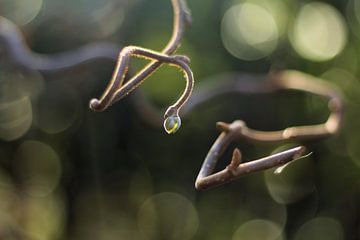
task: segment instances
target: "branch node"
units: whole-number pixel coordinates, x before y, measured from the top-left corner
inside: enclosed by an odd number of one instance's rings
[[[222,132],[209,150],[199,174],[197,186],[201,185],[201,189],[215,187],[226,183],[245,175],[275,167],[277,167],[276,173],[280,173],[289,163],[309,156],[309,154],[304,156],[306,148],[302,146],[294,148],[275,154],[259,159],[240,164],[241,155],[238,149],[234,150],[232,159],[229,165],[222,171],[213,173],[215,165],[230,143],[238,138],[260,143],[277,143],[293,141],[303,141],[328,137],[336,133],[341,125],[343,114],[343,107],[342,96],[333,88],[326,83],[320,80],[314,81],[312,77],[300,72],[287,70],[289,71],[271,72],[268,77],[271,91],[276,91],[280,89],[294,90],[298,90],[328,98],[328,107],[331,112],[326,122],[321,124],[296,126],[274,131],[264,131],[248,128],[243,121],[237,120],[229,124],[222,122],[216,124],[217,128]]]
[[[237,148],[235,148],[233,152],[232,157],[230,164],[225,168],[233,174],[235,174],[236,169],[238,168],[241,163],[241,151]]]

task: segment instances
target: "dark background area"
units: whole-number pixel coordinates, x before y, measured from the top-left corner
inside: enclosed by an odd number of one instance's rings
[[[189,56],[196,83],[195,89],[220,81],[225,81],[223,74],[231,72],[265,74],[274,66],[302,71],[332,83],[342,91],[346,104],[345,121],[340,133],[327,139],[304,143],[313,155],[289,165],[281,175],[273,175],[273,169],[253,174],[217,188],[201,192],[195,191],[194,182],[205,156],[218,135],[215,125],[217,121],[231,122],[242,118],[251,129],[276,130],[295,125],[320,123],[326,120],[329,114],[325,102],[318,97],[290,91],[273,94],[230,94],[212,99],[184,116],[181,129],[175,135],[167,135],[161,126],[155,127],[146,121],[149,117],[133,104],[134,95],[125,98],[101,113],[92,112],[88,107],[89,100],[102,94],[111,76],[115,62],[107,60],[97,60],[64,70],[45,73],[20,67],[11,60],[4,44],[0,46],[0,239],[128,239],[184,240],[191,239],[222,240],[325,239],[329,240],[360,239],[360,84],[359,80],[360,40],[360,1],[333,1],[261,0],[187,1],[193,17],[193,24],[186,31],[179,53]],[[171,35],[173,14],[170,1],[140,0],[0,0],[1,22],[10,21],[17,25],[23,34],[29,47],[36,53],[54,54],[75,49],[85,44],[100,41],[108,41],[122,46],[135,45],[159,51],[165,46]],[[177,69],[164,65],[140,87],[147,100],[161,109],[173,103],[184,88],[185,82]],[[250,144],[240,140],[231,146],[219,165],[219,170],[228,163],[233,147],[240,147],[245,161],[269,155],[273,152],[291,146],[275,144]],[[146,61],[133,59],[130,70],[133,74],[144,65]],[[7,31],[1,24],[0,32]]]

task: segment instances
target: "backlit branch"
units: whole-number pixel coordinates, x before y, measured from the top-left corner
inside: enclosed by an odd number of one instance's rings
[[[120,54],[120,59],[116,69],[114,75],[111,85],[112,87],[107,89],[102,100],[92,99],[90,103],[91,108],[96,111],[101,111],[107,106],[103,105],[107,102],[113,102],[114,94],[117,90],[117,86],[121,86],[124,80],[125,75],[127,71],[130,58],[132,56],[143,58],[147,58],[153,60],[158,60],[159,62],[168,63],[176,66],[180,68],[184,71],[187,82],[186,87],[184,92],[177,102],[169,107],[164,116],[166,118],[164,126],[166,131],[169,133],[173,133],[177,131],[180,126],[181,122],[170,123],[170,126],[165,125],[167,121],[181,121],[174,118],[177,118],[179,113],[179,110],[189,98],[192,91],[194,82],[193,75],[191,70],[187,64],[190,60],[186,57],[181,55],[176,55],[170,56],[145,49],[138,47],[132,46],[128,46],[123,49]],[[124,73],[118,76],[118,72],[122,72]],[[175,127],[174,124],[178,124]]]
[[[129,46],[122,49],[118,57],[115,55],[119,48],[115,45],[110,43],[101,42],[90,44],[75,50],[50,55],[34,53],[28,47],[19,29],[7,19],[0,17],[0,40],[4,43],[6,51],[15,63],[27,68],[42,71],[58,71],[91,61],[104,59],[117,60],[117,65],[110,82],[100,99],[92,99],[90,102],[90,108],[96,111],[102,111],[131,92],[164,63],[168,63],[177,66],[183,70],[187,83],[184,91],[180,98],[173,105],[169,106],[164,115],[165,120],[164,123],[165,130],[169,133],[175,133],[181,125],[181,120],[179,116],[179,111],[188,100],[191,94],[193,88],[194,82],[193,74],[189,66],[189,59],[185,56],[176,55],[171,56],[180,45],[185,28],[185,26],[191,23],[191,16],[185,0],[171,0],[174,12],[174,16],[173,33],[171,39],[161,53],[138,47]],[[129,80],[125,82],[124,78],[128,70],[129,60],[131,56],[148,58],[153,61]]]
[[[92,99],[90,102],[90,108],[96,111],[102,111],[115,102],[126,96],[146,80],[145,79],[161,66],[161,64],[166,62],[175,64],[185,70],[187,83],[186,88],[183,94],[176,103],[170,106],[167,110],[164,116],[166,118],[164,122],[165,130],[169,133],[173,133],[177,131],[181,124],[181,121],[178,115],[180,109],[188,99],[191,93],[193,86],[193,80],[192,73],[188,65],[188,59],[184,56],[176,56],[177,62],[170,62],[167,60],[174,59],[169,56],[175,52],[179,45],[184,31],[185,25],[191,22],[190,14],[184,0],[172,0],[172,3],[174,11],[174,23],[172,36],[169,42],[160,54],[147,49],[136,47],[126,47],[120,52],[117,64],[111,80],[100,99]],[[153,61],[137,74],[125,83],[123,82],[128,69],[129,59],[131,55],[137,55],[144,56],[157,61]]]
[[[328,120],[322,124],[290,127],[279,131],[259,131],[248,128],[243,121],[237,120],[230,124],[221,122],[217,123],[217,128],[222,132],[209,151],[201,168],[195,184],[196,188],[200,190],[218,186],[226,183],[248,174],[278,166],[280,166],[300,157],[304,153],[305,147],[298,147],[260,159],[240,164],[240,150],[236,149],[234,150],[232,159],[229,166],[223,170],[213,174],[217,162],[231,142],[241,138],[255,143],[264,142],[275,142],[302,141],[327,137],[333,135],[339,130],[343,116],[343,106],[342,97],[336,89],[327,83],[321,80],[300,72],[294,71],[281,71],[283,72],[272,73],[268,79],[269,84],[274,90],[279,89],[288,89],[299,90],[322,96],[328,99],[328,104],[330,112]]]

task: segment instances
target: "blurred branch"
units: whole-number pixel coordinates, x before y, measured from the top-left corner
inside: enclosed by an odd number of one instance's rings
[[[239,94],[249,94],[270,93],[274,91],[274,87],[270,86],[265,80],[264,82],[265,77],[263,74],[243,73],[225,73],[213,76],[209,80],[207,79],[202,81],[195,87],[191,97],[181,110],[181,115],[186,116],[199,107],[212,99],[234,93]],[[161,110],[149,101],[144,92],[140,91],[135,91],[132,97],[132,101],[139,116],[148,124],[155,127],[161,127],[160,123],[162,117]]]
[[[176,118],[180,120],[178,116],[179,110],[189,98],[193,87],[193,79],[191,70],[188,66],[189,59],[184,56],[174,56],[174,58],[170,57],[171,54],[175,52],[179,45],[185,28],[185,25],[191,22],[190,14],[184,0],[172,0],[172,3],[174,11],[174,19],[173,34],[169,42],[160,54],[153,51],[146,49],[132,46],[126,47],[120,52],[117,64],[111,80],[100,99],[92,99],[90,102],[90,108],[96,111],[102,111],[104,110],[127,95],[140,85],[149,76],[165,62],[175,64],[185,70],[187,83],[185,91],[176,103],[170,106],[166,111],[164,117],[167,118]],[[123,82],[128,69],[129,60],[130,56],[144,56],[157,61],[153,61],[137,74],[125,83]],[[172,133],[166,127],[165,128],[168,133]],[[176,125],[180,128],[180,122]],[[173,62],[175,58],[177,62]],[[166,118],[165,123],[168,121]]]
[[[128,46],[123,49],[120,54],[120,59],[113,78],[114,80],[111,85],[111,88],[106,90],[106,92],[102,100],[92,99],[90,103],[91,108],[96,111],[101,111],[106,107],[104,102],[111,102],[114,97],[113,93],[118,90],[116,86],[121,86],[128,69],[128,64],[131,56],[147,58],[153,60],[158,60],[159,62],[168,63],[176,66],[180,68],[184,71],[187,82],[185,90],[181,97],[180,97],[176,103],[169,107],[164,116],[167,118],[175,116],[178,116],[179,109],[181,108],[190,96],[193,88],[194,83],[192,71],[188,65],[189,60],[186,56],[176,55],[170,56],[145,49],[138,47],[132,46]],[[165,128],[168,133],[173,133],[166,128]],[[121,75],[118,75],[118,71],[122,73]]]
[[[5,50],[12,60],[16,63],[26,68],[45,72],[50,71],[58,71],[92,61],[104,59],[108,59],[112,61],[116,60],[119,47],[114,44],[106,42],[101,42],[91,43],[77,49],[52,55],[35,53],[29,49],[21,32],[15,24],[5,18],[0,16],[0,40],[5,46]]]
[[[300,141],[323,138],[333,135],[339,130],[343,116],[343,102],[340,93],[336,91],[334,87],[323,81],[306,74],[296,71],[280,71],[282,72],[271,73],[267,82],[274,90],[283,89],[288,89],[299,90],[322,96],[329,100],[328,105],[330,113],[328,120],[322,124],[290,127],[279,131],[259,131],[248,128],[243,121],[237,120],[230,124],[218,122],[216,127],[222,132],[209,151],[205,159],[195,183],[196,188],[201,190],[221,185],[248,174],[278,166],[283,165],[301,156],[304,151],[305,147],[298,147],[260,159],[241,164],[240,163],[241,154],[239,149],[234,150],[232,159],[230,165],[225,169],[219,172],[212,174],[219,159],[231,142],[237,139],[243,139],[254,142],[273,142]]]

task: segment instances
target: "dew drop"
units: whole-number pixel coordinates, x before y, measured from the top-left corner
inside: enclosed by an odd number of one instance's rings
[[[181,125],[181,120],[179,116],[177,115],[172,115],[165,119],[164,123],[164,127],[165,131],[169,134],[175,134],[173,133],[177,132]]]

